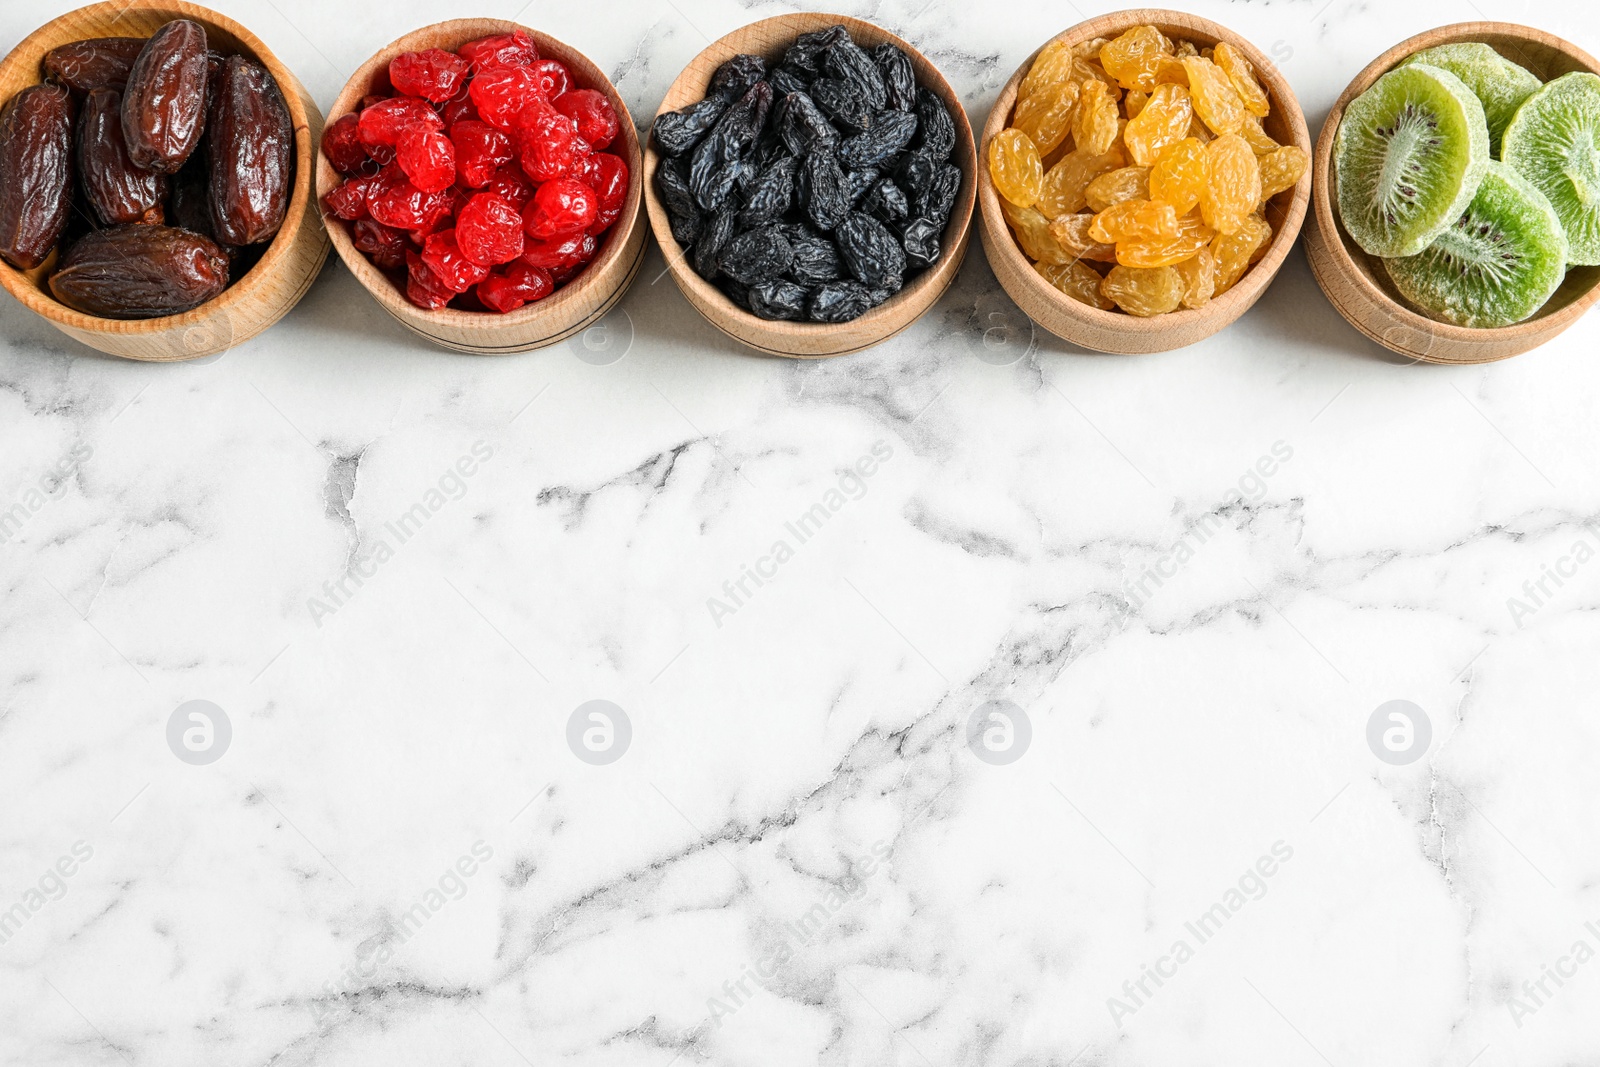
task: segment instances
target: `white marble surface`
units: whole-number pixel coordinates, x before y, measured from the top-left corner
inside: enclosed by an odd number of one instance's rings
[[[810,365],[751,358],[701,322],[651,260],[612,326],[620,361],[572,347],[491,360],[427,349],[387,319],[337,263],[278,329],[204,366],[145,366],[93,356],[6,300],[0,307],[0,506],[23,517],[0,546],[0,906],[21,905],[0,948],[0,1063],[22,1065],[987,1064],[1551,1067],[1600,1061],[1600,797],[1600,602],[1597,318],[1536,353],[1480,369],[1400,365],[1361,339],[1323,300],[1297,251],[1264,301],[1227,333],[1182,352],[1139,358],[1092,356],[1027,329],[974,248],[955,288],[916,328],[871,353]],[[1280,56],[1315,128],[1344,83],[1377,52],[1414,31],[1482,15],[1537,23],[1600,52],[1600,25],[1586,3],[1189,2]],[[787,7],[758,2],[627,0],[531,6],[522,18],[587,49],[643,117],[706,39]],[[472,13],[441,1],[215,0],[265,39],[327,104],[359,61],[404,30],[461,13],[516,16],[522,0],[486,0]],[[937,59],[979,122],[1001,83],[1037,43],[1100,5],[841,2],[906,35]],[[1011,765],[981,763],[964,744],[968,715],[993,698],[1025,708],[1032,745]],[[1395,698],[1421,706],[1434,735],[1421,760],[1390,767],[1367,748],[1368,716]],[[625,709],[632,745],[610,766],[581,763],[565,743],[569,715],[594,698]],[[191,767],[167,747],[168,717],[192,699],[224,708],[233,737],[220,761]],[[4,49],[72,0],[0,5]],[[1508,605],[1549,568],[1572,572],[1527,614]],[[802,543],[786,526],[820,502],[830,518]],[[421,502],[425,521],[404,542],[387,526]],[[1221,930],[1203,941],[1186,926],[1220,903]],[[353,564],[370,574],[350,597],[329,593]],[[1141,574],[1186,559],[1159,588]]]

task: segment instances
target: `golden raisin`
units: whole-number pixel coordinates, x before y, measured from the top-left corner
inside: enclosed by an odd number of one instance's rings
[[[1177,84],[1188,88],[1188,74],[1181,59],[1174,57],[1164,57],[1158,63],[1154,79],[1156,84]]]
[[[1000,205],[1021,249],[1031,259],[1050,263],[1063,264],[1070,262],[1075,258],[1051,238],[1049,230],[1050,222],[1034,207],[1019,207],[1001,197]]]
[[[1213,297],[1220,296],[1231,288],[1266,248],[1272,234],[1271,227],[1258,216],[1249,216],[1236,232],[1229,234],[1220,234],[1213,240],[1210,249],[1217,262],[1217,278]]]
[[[1017,105],[1013,118],[1012,125],[1027,135],[1034,143],[1040,155],[1047,155],[1062,143],[1069,132],[1080,89],[1079,84],[1070,80],[1045,85]]]
[[[1185,288],[1182,303],[1185,308],[1197,309],[1206,305],[1212,297],[1216,282],[1216,260],[1208,248],[1202,250],[1194,256],[1175,265],[1174,268],[1183,280]]]
[[[1258,157],[1268,154],[1278,149],[1280,145],[1264,131],[1260,120],[1254,116],[1247,116],[1240,128],[1239,132],[1251,146]]]
[[[1047,86],[1069,81],[1072,77],[1074,55],[1071,47],[1059,38],[1048,43],[1041,49],[1019,87],[1018,99],[1019,104]]]
[[[1118,203],[1137,198],[1150,199],[1148,179],[1150,171],[1147,167],[1129,166],[1110,171],[1097,177],[1085,190],[1087,205],[1094,212],[1101,212]]]
[[[1094,156],[1077,149],[1063,156],[1045,175],[1042,194],[1036,206],[1048,217],[1053,218],[1083,210],[1087,203],[1086,192],[1088,185],[1100,175],[1124,165],[1125,157],[1119,148],[1113,147],[1109,152]]]
[[[1049,232],[1052,239],[1075,259],[1084,259],[1102,262],[1113,263],[1117,261],[1115,246],[1109,243],[1096,241],[1090,234],[1095,215],[1085,212],[1061,216],[1050,223]]]
[[[1134,268],[1118,265],[1112,269],[1102,282],[1101,292],[1128,314],[1145,317],[1163,314],[1175,310],[1180,304],[1185,291],[1182,277],[1172,266],[1149,269]]]
[[[1078,260],[1062,265],[1034,263],[1035,270],[1061,292],[1085,304],[1105,310],[1111,310],[1117,305],[1101,293],[1102,278],[1096,271]]]
[[[1199,203],[1207,184],[1207,148],[1197,138],[1185,138],[1166,151],[1150,172],[1149,179],[1150,198],[1171,204],[1179,215],[1187,214]]]
[[[1100,51],[1107,42],[1106,38],[1098,37],[1080,43],[1072,47],[1071,51],[1074,56],[1087,60],[1097,59]]]
[[[1089,80],[1083,84],[1073,121],[1072,130],[1076,148],[1092,155],[1106,154],[1116,141],[1119,130],[1117,107],[1105,84],[1097,80]]]
[[[1130,90],[1124,95],[1123,106],[1126,117],[1130,120],[1136,117],[1141,112],[1148,101],[1148,94],[1141,90]]]
[[[1195,111],[1213,133],[1219,135],[1237,133],[1246,116],[1245,107],[1237,91],[1222,69],[1204,56],[1185,58],[1183,62],[1189,77],[1189,90]]]
[[[1195,256],[1215,238],[1216,233],[1195,215],[1187,215],[1178,219],[1178,235],[1170,237],[1137,238],[1118,242],[1116,246],[1116,262],[1129,267],[1151,268],[1174,265]]]
[[[1175,47],[1175,53],[1177,57],[1195,56],[1199,54],[1198,48],[1190,40],[1179,40]]]
[[[1129,155],[1135,163],[1145,166],[1153,165],[1159,158],[1163,150],[1187,136],[1192,114],[1188,90],[1178,85],[1165,84],[1155,87],[1147,104],[1137,117],[1129,121],[1124,133],[1124,141]]]
[[[1191,121],[1187,136],[1198,140],[1203,144],[1208,144],[1215,139],[1214,135],[1196,113]]]
[[[1173,44],[1152,25],[1140,25],[1132,28],[1105,44],[1099,51],[1099,59],[1102,66],[1124,89],[1137,89],[1148,93],[1155,85],[1156,68],[1161,58],[1172,55]]]
[[[1144,199],[1134,199],[1117,204],[1097,214],[1089,234],[1097,241],[1112,243],[1138,239],[1178,238],[1180,232],[1178,218],[1171,205]]]
[[[1234,46],[1220,41],[1214,50],[1214,61],[1225,73],[1239,96],[1245,109],[1253,116],[1264,117],[1269,113],[1270,104],[1266,93],[1257,80],[1252,64]]]
[[[1296,146],[1283,146],[1268,154],[1258,157],[1261,186],[1261,201],[1265,202],[1273,196],[1296,185],[1305,172],[1308,162],[1305,152]]]
[[[1104,70],[1097,61],[1075,58],[1073,66],[1073,79],[1082,82],[1097,80],[1105,85],[1108,93],[1113,101],[1120,100],[1124,94],[1121,88]]]
[[[1029,207],[1038,200],[1042,189],[1043,169],[1038,150],[1030,138],[1020,130],[1009,128],[996,135],[991,142],[989,152],[990,173],[997,190],[1004,198],[1021,207]]]
[[[1207,147],[1207,183],[1200,204],[1205,222],[1222,234],[1234,234],[1261,201],[1261,182],[1258,162],[1248,144],[1237,133],[1220,136]]]

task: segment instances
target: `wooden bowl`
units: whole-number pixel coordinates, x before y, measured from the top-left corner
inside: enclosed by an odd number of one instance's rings
[[[869,22],[842,15],[806,12],[777,16],[749,24],[720,39],[698,55],[671,85],[657,115],[674,111],[703,99],[714,70],[735,54],[756,54],[775,64],[799,35],[842,24],[863,49],[889,42],[905,51],[913,63],[918,86],[930,90],[947,105],[956,128],[956,146],[951,160],[963,170],[962,185],[941,241],[942,257],[907,283],[899,293],[851,322],[834,324],[766,320],[746,311],[693,271],[687,260],[687,251],[674,240],[666,211],[655,192],[652,180],[661,158],[652,141],[645,150],[645,193],[651,224],[674,280],[691,304],[715,327],[746,345],[769,355],[808,359],[846,355],[873,346],[897,334],[929,310],[954,279],[967,250],[974,199],[975,151],[971,129],[958,94],[930,61],[906,41]]]
[[[265,67],[277,81],[287,105],[295,131],[296,186],[283,226],[261,258],[245,275],[218,297],[188,313],[146,320],[110,320],[77,312],[56,301],[47,284],[57,255],[32,271],[21,272],[0,261],[0,284],[24,305],[73,338],[104,353],[143,361],[178,361],[214,355],[253,338],[280,320],[307,293],[330,249],[311,193],[314,153],[322,133],[323,117],[310,93],[253,33],[226,16],[185,0],[133,4],[114,0],[75,10],[57,18],[26,38],[0,64],[0,102],[42,79],[41,63],[45,54],[59,45],[90,38],[113,36],[147,37],[170,21],[187,18],[205,27],[212,49],[248,56]]]
[[[1233,323],[1262,296],[1284,262],[1304,221],[1310,192],[1309,172],[1297,185],[1274,196],[1263,212],[1274,232],[1264,255],[1229,291],[1199,309],[1182,309],[1163,315],[1146,318],[1095,308],[1065,295],[1040,276],[1018,246],[1001,210],[999,198],[985,165],[979,179],[980,234],[989,262],[1002,286],[1023,311],[1039,325],[1073,343],[1096,351],[1119,354],[1142,354],[1176,349],[1201,341]],[[1131,9],[1103,15],[1073,27],[1055,38],[1075,44],[1099,37],[1113,38],[1137,25],[1152,24],[1169,37],[1187,39],[1202,47],[1225,41],[1248,57],[1270,99],[1270,114],[1263,122],[1267,133],[1281,144],[1298,146],[1310,156],[1311,145],[1302,110],[1289,84],[1270,59],[1246,39],[1216,23],[1192,14],[1162,9]],[[1020,84],[1037,56],[1037,51],[1025,61],[1002,90],[983,131],[984,159],[989,141],[1008,127]]]
[[[1333,142],[1346,107],[1380,77],[1415,52],[1438,45],[1463,42],[1483,42],[1546,81],[1572,71],[1600,72],[1596,59],[1575,45],[1539,30],[1509,23],[1473,22],[1446,26],[1419,34],[1389,49],[1361,71],[1338,99],[1322,127],[1313,161],[1313,224],[1307,229],[1307,257],[1317,282],[1338,312],[1368,338],[1393,352],[1416,360],[1445,364],[1473,364],[1499,360],[1531,350],[1566,330],[1600,298],[1600,267],[1571,267],[1559,289],[1533,318],[1504,328],[1476,329],[1439,322],[1411,309],[1400,297],[1380,260],[1365,253],[1349,236],[1337,218],[1332,159]]]
[[[332,216],[323,216],[334,247],[348,268],[391,316],[415,333],[442,347],[473,354],[502,354],[543,348],[580,332],[604,316],[622,297],[643,262],[645,230],[641,223],[641,155],[635,126],[625,103],[604,72],[580,52],[550,36],[513,22],[489,19],[458,19],[423,27],[393,42],[368,60],[349,80],[328,114],[330,123],[355,110],[365,95],[392,91],[387,72],[391,59],[403,53],[438,47],[449,52],[474,39],[521,30],[535,40],[541,58],[554,58],[568,67],[574,87],[603,91],[617,114],[620,133],[608,150],[621,156],[629,167],[629,194],[620,217],[603,236],[600,252],[586,268],[549,297],[507,314],[452,309],[426,310],[410,303],[400,285],[353,246],[347,224]],[[344,180],[319,150],[316,177],[319,200]]]

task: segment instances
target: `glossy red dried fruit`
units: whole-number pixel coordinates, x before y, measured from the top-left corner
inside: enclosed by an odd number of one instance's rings
[[[594,90],[581,89],[569,91],[555,98],[552,103],[556,110],[574,121],[579,135],[596,151],[606,149],[615,139],[619,130],[618,118],[614,109],[604,94]]]
[[[451,199],[445,192],[429,193],[418,189],[395,168],[389,168],[369,189],[368,210],[372,218],[389,227],[410,232],[428,225],[431,220],[449,212]]]
[[[367,195],[373,179],[360,177],[356,177],[347,180],[329,192],[324,199],[325,206],[337,217],[350,222],[368,218]]]
[[[482,121],[478,111],[468,92],[463,92],[458,96],[447,103],[439,110],[446,129],[452,128],[456,123],[464,121]]]
[[[427,310],[437,310],[446,307],[456,294],[444,284],[415,251],[407,251],[405,255],[407,266],[406,296],[413,304]]]
[[[481,302],[494,311],[505,313],[516,310],[528,303],[541,300],[554,291],[554,284],[549,272],[520,261],[509,264],[503,273],[493,273],[476,287],[476,293]]]
[[[455,229],[445,229],[431,235],[426,240],[421,257],[422,261],[445,288],[457,293],[464,292],[488,276],[488,268],[473,262],[465,256],[458,243]]]
[[[43,63],[46,76],[81,94],[86,94],[98,89],[114,89],[120,92],[125,86],[134,61],[147,43],[145,38],[125,37],[111,37],[78,41],[57,47],[46,54]]]
[[[219,295],[229,284],[229,261],[224,251],[208,238],[188,231],[160,225],[129,225],[93,232],[76,242],[64,257],[60,269],[50,278],[50,287],[57,300],[78,311],[104,318],[139,319],[167,316],[190,310]]]
[[[72,153],[71,100],[66,88],[44,83],[23,90],[11,99],[0,113],[0,255],[18,269],[29,270],[44,262],[58,241],[67,221],[72,195],[71,157]]]
[[[406,254],[410,246],[405,234],[369,219],[361,219],[352,226],[353,244],[358,250],[369,256],[378,267],[385,270],[398,270],[406,266]]]
[[[535,42],[523,31],[519,30],[510,34],[490,36],[474,40],[462,45],[457,51],[458,56],[466,60],[479,72],[495,67],[524,66],[536,61],[539,57]]]
[[[269,241],[279,231],[286,216],[293,187],[294,169],[294,132],[286,104],[273,77],[261,66],[238,55],[226,58],[219,75],[208,121],[207,156],[212,217],[218,238],[227,245],[243,246]]]
[[[121,127],[121,96],[116,90],[102,89],[91,92],[85,100],[77,123],[76,138],[77,163],[83,191],[103,225],[164,222],[165,175],[135,167],[128,157]]]
[[[439,131],[413,127],[401,133],[396,146],[396,161],[413,185],[425,192],[439,192],[450,188],[456,181],[455,149],[452,141]]]
[[[540,185],[524,212],[526,235],[538,241],[548,241],[587,231],[594,222],[598,211],[598,197],[590,187],[570,178],[557,178]]]
[[[423,51],[404,53],[391,60],[389,68],[390,80],[397,92],[439,103],[451,100],[457,93],[470,68],[469,61],[435,47]]]
[[[590,153],[590,147],[578,135],[572,120],[552,109],[539,112],[533,120],[519,130],[519,157],[523,170],[536,182],[545,182],[571,175]]]
[[[469,85],[469,94],[483,121],[503,129],[510,129],[522,113],[534,104],[545,99],[539,91],[537,77],[524,66],[490,68],[476,75]]]
[[[466,187],[478,189],[488,185],[500,167],[516,158],[511,138],[508,134],[482,121],[467,120],[456,123],[450,127],[450,138],[454,145],[459,179]]]
[[[376,159],[375,148],[394,148],[403,132],[415,126],[433,130],[443,130],[444,123],[436,111],[423,101],[404,97],[396,97],[378,101],[360,112],[358,129],[360,143]]]
[[[540,59],[529,64],[529,69],[535,76],[537,86],[544,97],[553,101],[569,91],[571,86],[570,73],[565,65],[554,59]]]
[[[491,192],[515,204],[519,211],[533,195],[535,186],[519,165],[503,166],[496,170],[486,187],[486,191]]]
[[[589,232],[598,234],[613,225],[620,216],[627,199],[629,188],[629,171],[627,165],[619,156],[609,153],[596,153],[589,161],[586,183],[595,189],[598,200],[598,212]]]
[[[136,166],[171,174],[180,169],[198,145],[205,126],[208,53],[206,33],[197,22],[181,19],[166,24],[149,39],[131,67],[122,100],[122,119],[129,157]]]
[[[598,247],[596,239],[592,234],[583,233],[559,240],[527,243],[521,260],[530,265],[552,271],[567,271],[581,266],[593,259]]]
[[[525,241],[522,216],[514,204],[491,193],[480,193],[473,196],[461,207],[456,217],[456,239],[464,255],[473,262],[486,266],[495,266],[515,260],[523,254]]]
[[[361,172],[370,159],[359,138],[359,116],[352,113],[343,116],[326,127],[322,140],[322,150],[332,166],[343,175],[353,175]]]

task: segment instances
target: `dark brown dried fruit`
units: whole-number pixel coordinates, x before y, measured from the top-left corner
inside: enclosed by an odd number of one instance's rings
[[[715,214],[703,228],[694,246],[693,266],[697,273],[708,280],[714,280],[719,272],[719,258],[722,250],[737,231],[737,211],[731,204]]]
[[[832,242],[813,234],[805,233],[790,238],[793,255],[790,273],[795,280],[806,285],[817,285],[839,279],[845,274],[836,249]]]
[[[754,145],[764,123],[772,98],[772,87],[764,82],[757,82],[725,112],[711,131],[694,150],[690,161],[689,184],[700,207],[708,211],[717,209],[727,196],[739,174],[736,165],[746,150]]]
[[[86,314],[115,319],[144,319],[176,314],[193,309],[220,294],[229,285],[229,260],[221,248],[201,235],[161,225],[126,225],[92,233],[78,242],[64,258],[60,269],[50,279],[51,290],[61,303]]]
[[[808,309],[808,316],[812,321],[832,323],[846,322],[857,318],[881,301],[873,291],[856,281],[845,280],[825,284],[813,292]]]
[[[801,317],[805,311],[808,293],[804,286],[782,279],[776,279],[750,286],[747,295],[749,309],[760,317],[772,320],[787,320]]]
[[[901,49],[891,43],[884,43],[872,49],[870,53],[882,73],[887,90],[887,107],[901,111],[911,111],[915,104],[916,96],[915,72],[909,56]]]
[[[800,35],[786,52],[782,65],[809,81],[819,75],[821,58],[824,52],[836,43],[850,39],[848,30],[841,24],[826,29]]]
[[[947,160],[955,148],[956,134],[954,121],[943,101],[929,90],[919,89],[917,93],[915,109],[919,125],[918,147],[926,150],[931,156],[940,161]]]
[[[781,68],[768,72],[766,79],[773,87],[776,99],[781,99],[790,93],[806,91],[807,83],[794,73],[786,69]]]
[[[795,177],[799,161],[792,156],[786,156],[775,161],[760,172],[746,199],[746,204],[738,219],[739,225],[744,229],[755,228],[776,220],[791,209],[795,193]]]
[[[908,217],[910,213],[910,207],[906,196],[890,177],[884,176],[875,183],[861,202],[860,209],[887,223],[895,223]]]
[[[913,267],[926,267],[937,261],[941,253],[941,227],[926,219],[915,219],[906,226],[902,236],[902,243],[905,250],[908,264]]]
[[[680,158],[669,158],[661,161],[653,178],[655,189],[668,214],[674,240],[686,247],[694,243],[703,225],[702,215],[689,187],[685,171],[686,162]]]
[[[209,202],[209,174],[204,159],[192,158],[188,164],[168,181],[170,190],[165,219],[169,225],[194,232],[215,240]]]
[[[884,110],[876,114],[867,130],[844,141],[837,151],[841,165],[848,169],[880,165],[900,153],[910,142],[917,129],[918,121],[914,115],[904,111]]]
[[[781,108],[776,118],[776,125],[783,142],[792,154],[803,157],[814,151],[833,149],[840,141],[838,132],[822,113],[812,98],[807,93],[793,93],[783,98]]]
[[[653,131],[657,146],[666,156],[679,156],[693,149],[720,118],[730,102],[722,96],[710,96],[681,110],[660,115],[654,122]]]
[[[808,220],[819,230],[832,230],[849,210],[850,203],[845,190],[845,176],[832,152],[818,151],[810,155],[802,162],[797,177],[798,198]]]
[[[944,164],[935,170],[931,181],[911,198],[911,215],[929,219],[942,229],[948,220],[961,186],[962,176],[960,169],[952,164]]]
[[[287,106],[274,79],[264,68],[240,56],[230,56],[223,62],[208,120],[207,154],[211,214],[216,235],[225,245],[244,246],[271,240],[284,222],[293,185],[294,167],[294,134]]]
[[[745,93],[767,73],[766,61],[761,56],[750,54],[740,54],[732,57],[719,66],[712,76],[707,91],[708,95],[724,95],[731,100]]]
[[[838,79],[820,78],[812,84],[810,94],[821,110],[836,123],[856,131],[863,131],[868,128],[876,110],[868,99],[861,94],[858,89]]]
[[[121,94],[112,89],[99,89],[88,94],[79,117],[76,138],[78,168],[84,192],[101,222],[106,225],[134,223],[160,223],[164,221],[165,175],[135,167],[129,158],[124,141],[121,122]]]
[[[31,270],[46,260],[62,235],[70,209],[72,192],[71,151],[72,133],[71,98],[66,87],[44,83],[22,90],[0,110],[0,255],[18,269]]]
[[[111,37],[78,41],[57,47],[45,55],[43,66],[46,76],[81,94],[86,94],[98,89],[123,90],[134,62],[146,43],[146,38]]]
[[[207,67],[207,42],[204,28],[191,20],[176,20],[163,26],[146,44],[134,62],[123,97],[122,119],[129,155],[136,166],[174,174],[190,156],[201,139],[205,123]]]
[[[852,212],[836,227],[835,238],[844,265],[857,280],[870,287],[886,286],[897,290],[906,267],[905,252],[899,241],[882,223],[864,213]]]
[[[788,272],[793,260],[793,249],[777,226],[768,226],[760,229],[749,231],[734,238],[722,249],[719,259],[720,270],[728,277],[747,286],[773,280]]]
[[[823,53],[823,67],[827,74],[849,87],[850,91],[860,97],[873,113],[885,109],[887,101],[887,87],[882,73],[873,59],[847,36],[843,39],[834,43]]]

